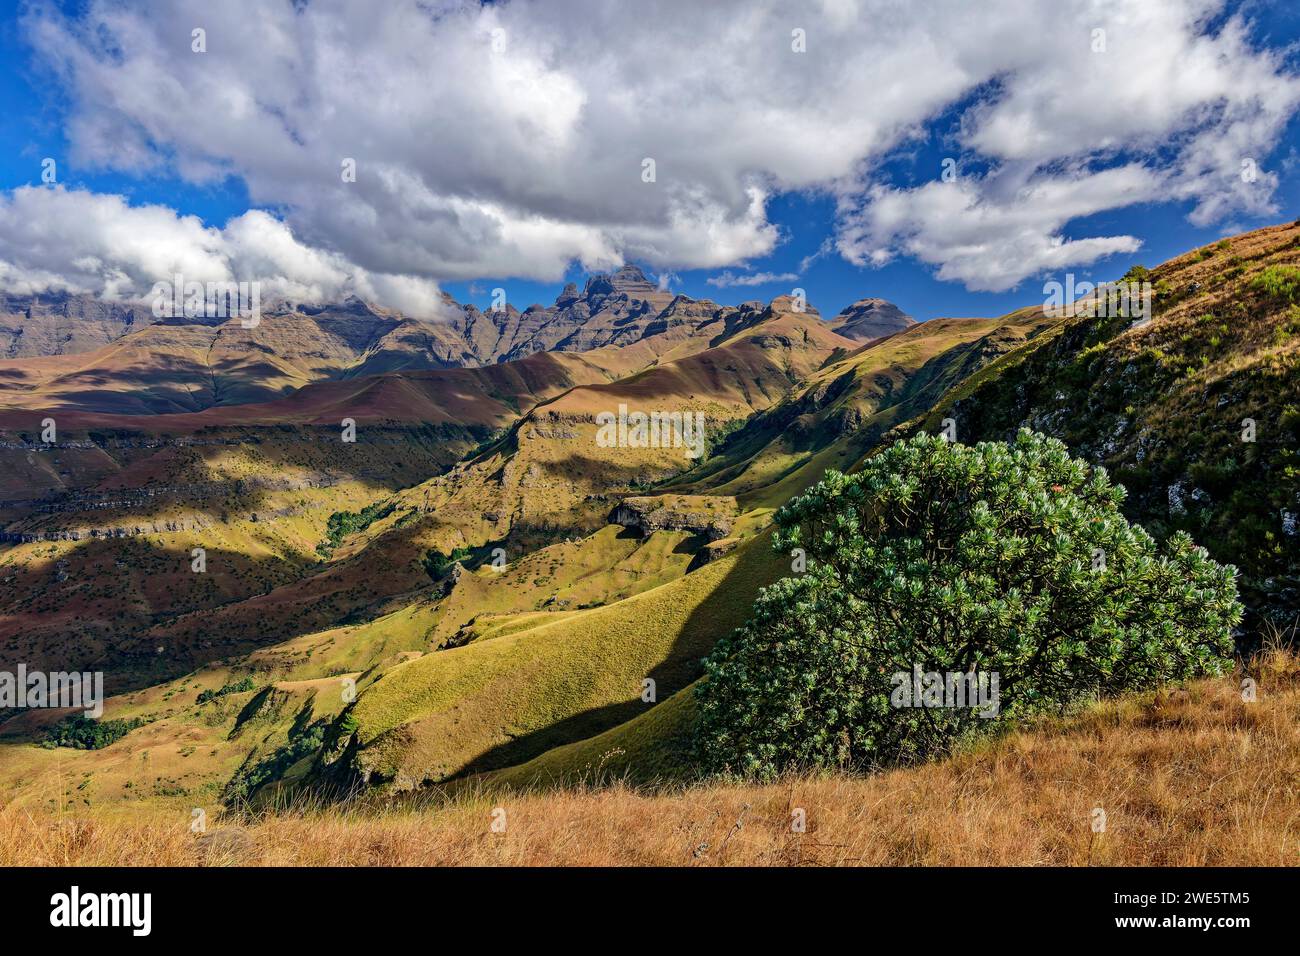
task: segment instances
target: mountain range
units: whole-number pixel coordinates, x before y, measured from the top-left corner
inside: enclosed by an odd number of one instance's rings
[[[0,296],[0,406],[129,414],[167,414],[275,400],[315,382],[345,380],[401,371],[481,367],[520,360],[538,352],[585,352],[651,342],[641,353],[646,361],[759,304],[730,307],[660,291],[636,266],[626,266],[612,273],[589,277],[582,289],[567,284],[552,306],[531,305],[521,311],[508,302],[485,312],[447,297],[437,318],[413,318],[354,299],[325,305],[271,304],[253,329],[238,318],[157,318],[147,306],[106,302],[89,295]],[[870,300],[852,306],[828,325],[844,337],[858,343],[903,329],[912,321],[891,304]]]

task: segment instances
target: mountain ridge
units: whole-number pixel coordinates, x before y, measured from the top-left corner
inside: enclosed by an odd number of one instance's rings
[[[655,342],[647,361],[722,320],[754,309],[753,305],[730,306],[660,290],[637,266],[627,265],[612,273],[589,275],[582,289],[568,283],[551,306],[530,305],[521,312],[511,302],[486,312],[444,296],[445,319],[417,319],[352,298],[314,306],[271,305],[253,329],[234,318],[157,318],[144,306],[104,301],[88,295],[18,296],[0,294],[0,348],[10,341],[0,360],[0,406],[145,415],[200,411],[208,407],[263,403],[292,393],[315,382],[430,369],[483,367],[518,360],[538,352],[583,352]],[[829,325],[848,329],[850,338],[861,342],[864,328],[885,329],[896,307],[878,306],[874,320],[842,316]]]

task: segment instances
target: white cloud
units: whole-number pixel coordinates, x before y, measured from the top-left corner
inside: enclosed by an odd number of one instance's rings
[[[899,251],[936,266],[940,279],[961,281],[972,290],[1002,291],[1037,273],[1087,264],[1114,253],[1137,251],[1141,241],[1129,235],[1067,239],[1059,231],[1070,220],[1137,203],[1161,189],[1161,178],[1146,167],[1131,164],[1096,172],[1070,171],[1030,177],[1026,182],[1006,183],[1003,175],[934,183],[908,190],[873,187],[861,209],[846,213],[839,241],[840,252],[852,262],[881,265],[891,260]]]
[[[882,263],[901,252],[938,266],[938,277],[962,281],[969,289],[1000,291],[1045,271],[1089,264],[1114,253],[1136,251],[1141,241],[1130,234],[1069,239],[1062,230],[1070,220],[1142,202],[1192,201],[1191,222],[1202,226],[1239,213],[1262,217],[1275,213],[1276,174],[1257,167],[1277,142],[1300,97],[1300,84],[1274,52],[1251,50],[1243,20],[1231,17],[1214,34],[1203,32],[1207,19],[1224,5],[1213,0],[1138,3],[1110,0],[1077,18],[1074,31],[1048,30],[1057,41],[1044,47],[1045,56],[1007,65],[1010,72],[997,79],[998,92],[969,109],[963,117],[960,147],[992,167],[990,174],[896,190],[877,184],[858,191],[841,187],[840,252],[853,263]],[[1245,160],[1254,160],[1254,176],[1248,180],[1242,174]],[[1101,45],[1092,30],[1105,30]],[[1035,33],[1032,17],[1025,31]]]
[[[798,281],[799,275],[792,272],[782,273],[762,272],[737,274],[729,270],[707,279],[708,284],[718,287],[748,287],[780,282]]]
[[[830,189],[840,203],[838,249],[854,262],[913,254],[973,288],[1004,288],[1042,269],[1083,264],[1135,246],[1133,236],[1064,236],[1072,217],[1147,201],[1190,201],[1195,222],[1271,212],[1276,176],[1264,169],[1253,184],[1240,181],[1240,159],[1268,157],[1300,96],[1300,87],[1275,54],[1251,48],[1242,20],[1208,30],[1222,0],[859,0],[834,0],[796,9],[775,0],[604,4],[575,0],[494,4],[314,0],[309,4],[184,0],[166,4],[92,0],[73,17],[42,5],[26,18],[27,37],[70,95],[68,130],[74,163],[150,175],[173,172],[199,183],[234,174],[246,181],[253,203],[282,210],[298,246],[324,251],[305,277],[337,261],[396,285],[498,275],[557,281],[573,261],[604,269],[634,257],[658,269],[721,268],[771,253],[780,238],[766,211],[771,196],[790,190]],[[875,180],[880,162],[960,102],[960,155],[992,170],[988,176],[903,190]],[[206,29],[208,53],[189,50],[193,27]],[[339,165],[355,158],[357,182],[343,183]],[[1093,53],[1093,29],[1106,29],[1106,52]],[[791,50],[794,29],[805,30],[807,53]],[[655,182],[642,182],[646,158],[655,160]],[[114,258],[98,248],[101,274]],[[159,228],[191,232],[180,219]],[[195,256],[213,250],[194,238]],[[58,257],[30,269],[52,271]]]
[[[255,281],[261,283],[261,299],[313,303],[338,300],[352,293],[415,316],[439,316],[442,302],[436,283],[424,278],[368,272],[334,253],[301,244],[283,222],[262,211],[252,209],[219,228],[205,226],[197,217],[179,215],[160,205],[130,206],[123,197],[55,187],[19,187],[7,197],[0,196],[0,285],[20,294],[54,291],[87,292],[114,299],[148,301],[153,286],[180,273],[186,282]]]

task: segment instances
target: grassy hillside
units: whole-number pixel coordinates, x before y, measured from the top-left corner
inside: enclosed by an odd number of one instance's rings
[[[871,449],[888,429],[930,407],[940,396],[989,363],[1045,333],[1053,324],[1037,310],[1027,310],[999,319],[935,319],[862,347],[817,369],[779,403],[751,417],[741,429],[729,436],[717,455],[698,472],[685,476],[672,485],[737,496],[749,508],[775,508],[814,483],[829,468],[846,468]]]
[[[526,762],[472,778],[467,782],[471,787],[504,788],[518,790],[549,789],[577,786],[597,786],[617,782],[658,788],[671,784],[696,782],[696,776],[691,769],[691,740],[696,713],[694,695],[698,680],[625,722],[594,736],[556,747]]]

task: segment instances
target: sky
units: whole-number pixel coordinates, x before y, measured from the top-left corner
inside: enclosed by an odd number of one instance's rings
[[[443,292],[486,308],[498,287],[516,307],[552,302],[563,283],[632,262],[673,291],[730,304],[803,290],[826,316],[863,297],[886,297],[917,318],[998,315],[1042,300],[1044,282],[1114,280],[1136,263],[1151,266],[1218,237],[1300,217],[1300,5],[1279,0],[856,0],[493,3],[222,0],[0,3],[0,291],[22,294],[73,291],[144,302],[155,281],[262,281],[263,296],[312,303],[355,295],[415,315],[440,315]]]

